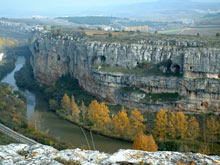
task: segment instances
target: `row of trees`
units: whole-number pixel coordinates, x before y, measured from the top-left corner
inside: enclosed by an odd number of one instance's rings
[[[92,125],[93,127],[98,129],[102,131],[113,131],[116,136],[119,137],[128,137],[132,138],[136,137],[136,135],[140,133],[144,133],[146,127],[142,122],[144,119],[140,111],[136,110],[136,109],[132,111],[130,117],[128,117],[128,115],[124,107],[122,107],[121,111],[112,117],[110,116],[110,112],[108,106],[106,106],[104,102],[99,103],[95,100],[90,103],[89,108],[87,111],[83,101],[82,102],[81,108],[79,108],[75,101],[74,96],[70,99],[68,95],[64,94],[61,104],[63,110],[66,116],[72,116],[72,119],[76,122],[83,122],[81,123]]]
[[[87,126],[91,126],[95,129],[99,131],[106,132],[110,135],[114,134],[118,137],[134,140],[134,148],[137,149],[152,151],[156,151],[158,148],[157,144],[156,144],[152,135],[148,136],[144,134],[147,127],[143,124],[144,117],[139,110],[135,109],[128,115],[124,106],[117,114],[110,116],[110,112],[108,108],[104,102],[99,103],[95,100],[91,102],[88,108],[85,106],[83,100],[80,109],[75,101],[74,96],[70,99],[66,93],[61,101],[62,109],[67,117],[68,116],[76,122]],[[172,112],[168,113],[163,109],[159,112],[158,112],[155,119],[154,130],[148,132],[153,132],[154,137],[156,137],[159,141],[174,140],[178,139],[183,140],[189,140],[193,141],[199,139],[200,137],[200,141],[203,133],[204,142],[208,141],[212,143],[216,140],[218,133],[219,135],[220,124],[214,116],[210,117],[205,123],[203,128],[201,130],[200,124],[194,116],[189,117],[185,115],[181,112],[176,113]]]
[[[206,134],[210,135],[207,138],[208,140],[213,141],[217,138],[216,137],[220,130],[220,125],[215,116],[212,116],[207,120],[203,130],[201,131],[199,123],[195,117],[193,116],[189,118],[189,117],[185,115],[181,112],[176,113],[172,112],[168,114],[162,109],[161,111],[157,113],[155,121],[154,136],[161,140],[172,139],[183,139],[194,140],[198,138],[201,134],[202,131],[204,133],[202,134]]]

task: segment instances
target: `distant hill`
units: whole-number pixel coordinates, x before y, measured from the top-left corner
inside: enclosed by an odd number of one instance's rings
[[[199,24],[204,25],[219,25],[220,27],[220,11],[219,13],[213,14],[209,14],[204,16],[203,18],[199,23]]]
[[[86,11],[91,15],[99,12],[101,14],[106,15],[110,15],[124,17],[151,17],[152,15],[155,17],[169,17],[174,16],[172,17],[183,16],[188,15],[190,18],[192,13],[194,12],[212,10],[219,10],[220,8],[220,2],[211,2],[207,3],[197,2],[193,2],[190,0],[183,0],[185,1],[179,0],[160,0],[158,1],[146,3],[137,3],[129,5],[120,6],[112,7],[106,7],[102,9],[96,10]]]

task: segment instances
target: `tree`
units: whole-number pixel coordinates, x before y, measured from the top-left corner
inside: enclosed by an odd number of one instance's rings
[[[135,140],[133,144],[133,149],[146,151],[153,152],[158,151],[158,147],[154,140],[153,136],[151,135],[148,136],[144,134],[139,134],[139,135]]]
[[[168,126],[167,114],[164,109],[162,109],[157,113],[155,121],[155,126],[154,131],[156,136],[160,139],[165,139],[167,134],[167,124]]]
[[[85,122],[86,120],[86,110],[85,106],[84,101],[82,101],[81,108],[82,121]]]
[[[146,126],[141,122],[145,119],[144,118],[139,110],[135,109],[131,112],[131,119],[130,117],[132,131],[133,131],[135,137],[138,133],[144,133],[144,131],[146,128]]]
[[[69,96],[65,93],[62,100],[61,104],[62,108],[66,114],[66,115],[70,115],[69,114],[71,111],[71,102]]]
[[[174,112],[171,112],[170,115],[168,125],[168,134],[170,138],[175,139],[176,137],[176,116]]]
[[[76,117],[73,119],[78,120],[79,119],[79,115],[80,111],[78,106],[75,102],[74,96],[72,96],[71,104],[72,116]]]
[[[121,111],[116,114],[113,119],[113,123],[114,131],[117,135],[130,135],[130,121],[128,117],[125,109],[123,105]]]
[[[110,112],[108,108],[105,104],[104,102],[103,102],[99,104],[95,99],[94,102],[93,100],[89,106],[88,117],[88,118],[94,125],[96,127],[101,128],[105,128],[106,126],[106,125],[110,124],[111,120],[110,115],[109,117],[109,112]]]
[[[176,116],[176,121],[177,121],[176,125],[177,131],[177,135],[182,139],[184,139],[187,134],[188,127],[188,123],[187,118],[189,118],[182,113],[183,112],[178,112]]]
[[[220,124],[217,120],[215,116],[211,116],[207,122],[207,132],[208,136],[207,136],[209,140],[210,142],[211,140],[212,146],[212,150],[213,148],[213,143],[216,138],[216,136],[219,132],[220,126]]]
[[[187,131],[188,135],[188,138],[191,140],[195,140],[200,134],[200,129],[199,124],[195,117],[193,116],[192,116],[189,121],[188,132]]]

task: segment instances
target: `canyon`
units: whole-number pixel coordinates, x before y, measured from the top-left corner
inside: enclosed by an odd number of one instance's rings
[[[220,51],[218,42],[202,38],[190,38],[156,35],[143,36],[139,37],[127,36],[119,40],[117,36],[104,38],[102,37],[89,37],[80,32],[72,34],[65,34],[55,36],[50,32],[36,32],[30,43],[30,48],[32,53],[31,62],[36,80],[42,84],[53,85],[61,77],[68,74],[79,81],[80,86],[88,92],[112,104],[122,104],[129,108],[136,108],[142,110],[146,110],[157,111],[163,108],[175,111],[181,111],[198,113],[202,112],[207,113],[209,112],[220,113]]]

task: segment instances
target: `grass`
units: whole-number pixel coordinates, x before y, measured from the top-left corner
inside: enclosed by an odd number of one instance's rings
[[[139,88],[137,87],[122,87],[120,90],[121,92],[130,94],[132,93],[136,93],[145,94],[145,98],[142,99],[141,102],[147,102],[154,103],[158,101],[162,102],[171,101],[176,101],[181,99],[182,97],[177,93],[147,93]]]
[[[137,65],[137,67],[133,68],[127,68],[112,66],[104,64],[95,66],[93,69],[98,70],[104,72],[123,73],[128,74],[132,74],[140,76],[159,76],[163,76],[167,77],[172,76],[177,77],[181,77],[184,75],[180,73],[175,73],[171,72],[170,67],[172,63],[170,60],[166,60],[168,61],[161,62],[157,64],[150,63],[148,62],[144,62]],[[164,74],[159,68],[162,66],[168,69],[167,70]],[[98,69],[99,67],[100,69]],[[101,65],[101,68],[100,67]]]
[[[160,31],[157,33],[162,34],[181,34],[181,32],[185,29],[176,29],[172,30],[168,30]]]
[[[19,143],[17,141],[6,135],[0,132],[0,145],[7,145],[13,143]]]

